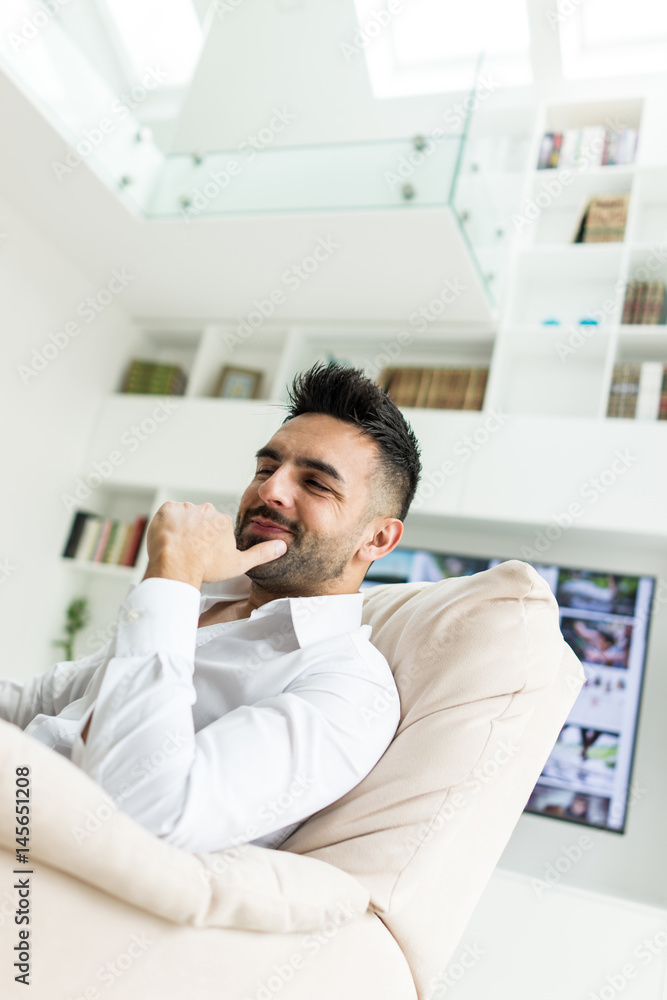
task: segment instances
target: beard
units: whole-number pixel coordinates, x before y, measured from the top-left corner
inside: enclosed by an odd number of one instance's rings
[[[301,532],[298,527],[267,508],[260,508],[238,513],[235,528],[235,536],[238,550],[243,551],[260,542],[266,541],[270,536],[255,533],[250,524],[251,519],[256,517],[274,522],[293,532],[286,552],[275,560],[251,568],[246,574],[250,579],[284,592],[285,596],[306,596],[323,592],[327,582],[338,579],[344,572],[358,544],[359,525],[344,538]]]

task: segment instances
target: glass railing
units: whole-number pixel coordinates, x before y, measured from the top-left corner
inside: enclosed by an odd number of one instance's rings
[[[143,87],[132,91],[132,101],[121,101],[92,62],[55,18],[24,45],[12,44],[10,31],[0,35],[0,59],[14,79],[63,137],[62,156],[51,163],[51,169],[63,183],[84,161],[120,197],[129,210],[147,220],[180,219],[190,223],[200,218],[232,214],[373,209],[450,208],[458,221],[463,238],[479,271],[491,305],[497,304],[508,258],[509,218],[518,205],[523,168],[517,155],[506,171],[490,170],[475,132],[475,109],[479,101],[478,82],[463,105],[467,110],[453,132],[374,141],[183,154],[163,154],[130,105],[140,106],[143,95],[161,86],[159,78],[147,72]]]

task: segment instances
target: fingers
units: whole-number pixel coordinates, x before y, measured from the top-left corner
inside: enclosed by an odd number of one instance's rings
[[[241,574],[254,567],[271,561],[283,555],[287,550],[287,543],[283,540],[277,539],[258,543],[252,546],[248,549],[238,553],[243,566],[240,572]]]

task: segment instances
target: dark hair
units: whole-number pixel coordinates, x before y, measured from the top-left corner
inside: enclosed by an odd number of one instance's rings
[[[384,514],[404,520],[414,496],[421,473],[420,450],[415,434],[399,409],[382,388],[365,375],[363,371],[334,362],[327,364],[319,361],[308,370],[296,375],[288,392],[288,413],[283,423],[300,415],[310,413],[321,413],[355,425],[376,441],[379,447],[379,467],[381,482],[371,502],[376,508],[368,517]]]

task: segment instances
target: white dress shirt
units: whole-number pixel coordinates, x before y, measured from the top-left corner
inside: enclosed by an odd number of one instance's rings
[[[220,600],[237,600],[250,594],[250,579],[245,575],[198,589],[183,582],[154,577],[131,585],[119,612],[116,637],[103,649],[78,661],[63,661],[26,682],[0,681],[0,716],[74,761],[113,797],[118,807],[156,835],[190,851],[212,851],[247,842],[276,848],[308,817],[344,795],[368,774],[393,739],[401,715],[398,694],[387,660],[370,642],[371,626],[361,624],[363,593],[276,599],[252,611],[250,618],[198,627],[198,616]],[[80,735],[93,712],[85,745]]]

